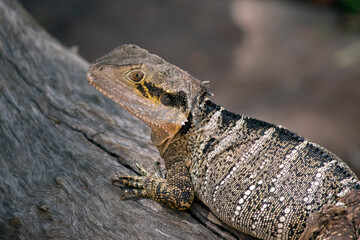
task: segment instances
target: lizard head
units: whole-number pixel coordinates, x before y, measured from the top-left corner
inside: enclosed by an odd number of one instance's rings
[[[87,78],[90,84],[102,93],[120,105],[124,109],[144,122],[152,128],[152,140],[155,145],[160,146],[167,140],[172,138],[189,120],[192,111],[196,111],[201,100],[206,93],[206,89],[200,81],[194,78],[186,72],[175,66],[168,63],[159,57],[150,53],[146,50],[134,45],[124,45],[115,49],[109,53],[93,62],[88,69]]]

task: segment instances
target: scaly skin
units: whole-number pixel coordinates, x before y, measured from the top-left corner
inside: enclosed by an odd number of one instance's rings
[[[360,182],[352,171],[336,155],[282,127],[232,113],[213,103],[208,98],[209,94],[205,85],[182,70],[134,45],[123,45],[91,64],[87,77],[90,84],[129,112],[143,121],[152,128],[152,140],[164,160],[167,173],[166,179],[159,176],[118,176],[114,181],[130,188],[122,197],[149,197],[163,205],[180,210],[190,207],[195,196],[208,206],[213,213],[226,223],[241,231],[262,239],[359,239],[359,229],[360,215],[349,211],[358,211],[360,203]]]

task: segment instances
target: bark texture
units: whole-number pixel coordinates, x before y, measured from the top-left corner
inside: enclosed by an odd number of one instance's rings
[[[134,163],[138,162],[148,169],[152,169],[154,163],[161,160],[149,139],[149,130],[143,123],[131,116],[90,86],[85,79],[88,63],[71,50],[64,47],[44,31],[22,8],[15,0],[0,0],[0,239],[252,239],[222,224],[201,203],[196,202],[190,210],[182,212],[167,209],[148,199],[120,201],[120,190],[110,184],[109,178],[112,173],[121,172],[127,174],[138,173]]]

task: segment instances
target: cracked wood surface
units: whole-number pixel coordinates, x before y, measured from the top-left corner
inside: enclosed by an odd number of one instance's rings
[[[202,203],[196,202],[190,210],[181,212],[164,208],[152,200],[121,201],[119,191],[110,184],[109,178],[112,173],[121,172],[129,175],[136,171],[135,163],[138,162],[148,169],[152,169],[154,163],[160,159],[156,150],[150,143],[149,130],[146,126],[99,93],[88,84],[85,78],[88,64],[75,53],[64,47],[40,28],[14,0],[0,0],[0,173],[0,239],[203,239],[255,239],[221,224]]]

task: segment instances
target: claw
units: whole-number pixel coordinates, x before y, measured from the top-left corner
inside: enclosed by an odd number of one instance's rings
[[[154,189],[161,189],[161,187],[158,188],[154,187],[150,187],[144,184],[148,183],[148,181],[152,180],[154,185],[156,182],[160,186],[162,184],[166,184],[166,180],[163,177],[160,167],[160,162],[155,162],[154,168],[155,174],[149,174],[147,170],[136,162],[136,166],[142,174],[144,176],[130,175],[112,175],[111,178],[112,184],[118,187],[125,188],[126,189],[121,196],[121,200],[125,200],[136,197],[151,197],[152,191],[157,191]]]
[[[142,174],[144,176],[148,176],[149,174],[145,168],[140,165],[141,164],[136,163],[136,165],[139,170]]]
[[[110,179],[113,186],[114,185],[119,186],[115,183],[119,183],[120,182],[118,178],[118,176],[114,175],[112,175]]]
[[[131,198],[138,197],[148,197],[148,194],[146,190],[142,189],[128,189],[130,190],[126,190],[121,196],[121,200],[127,200]]]
[[[143,178],[145,177],[133,176],[117,176],[117,177],[112,179],[112,183],[113,185],[131,187],[141,189],[143,189]]]
[[[163,177],[160,167],[160,163],[158,160],[154,165],[155,177],[159,177],[163,178]]]

